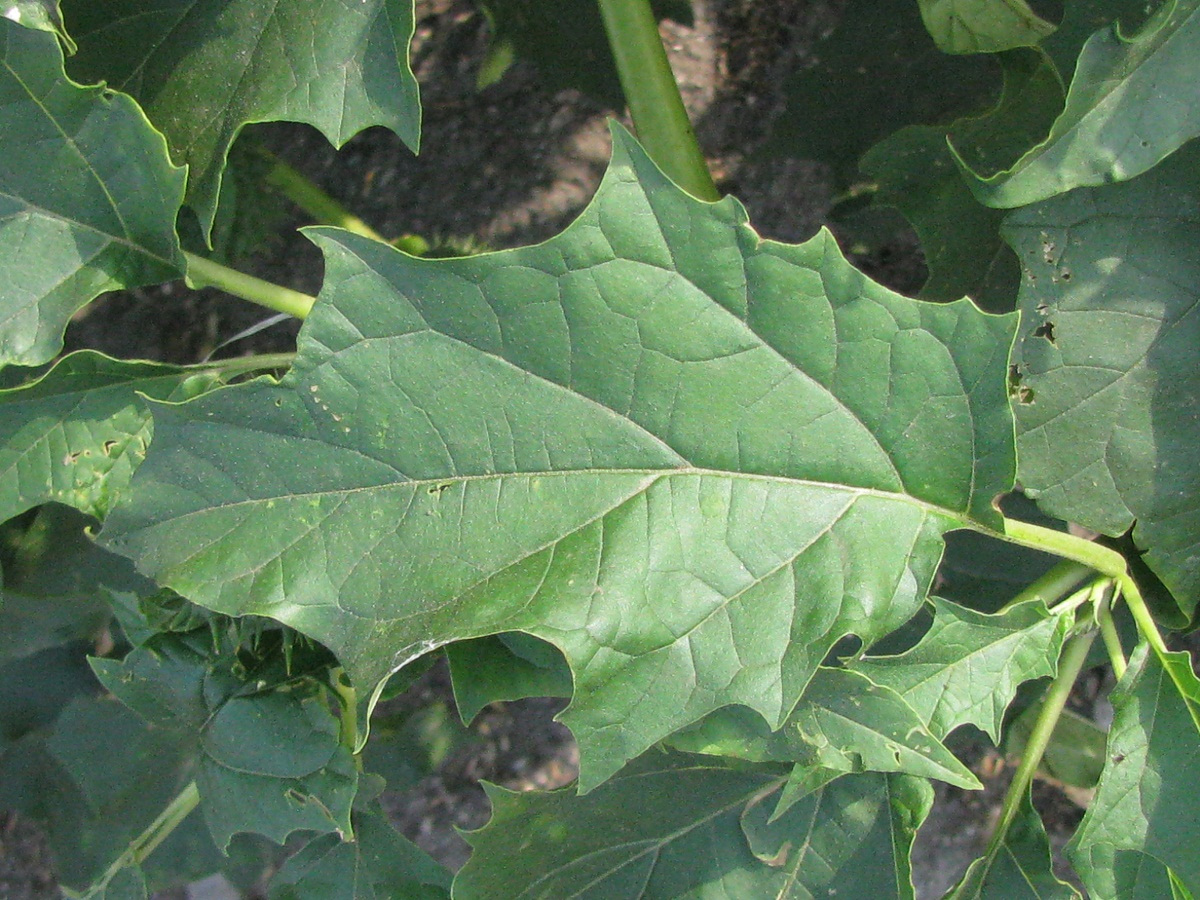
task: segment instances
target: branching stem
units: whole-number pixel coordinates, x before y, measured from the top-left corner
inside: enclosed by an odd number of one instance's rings
[[[272,166],[263,177],[264,181],[274,187],[320,224],[335,226],[380,242],[387,242],[382,236],[359,217],[353,214],[306,176],[266,148],[258,145],[254,151]]]
[[[649,0],[598,0],[608,39],[633,123],[639,139],[655,163],[684,190],[701,200],[716,201],[720,198],[696,138],[666,54]]]

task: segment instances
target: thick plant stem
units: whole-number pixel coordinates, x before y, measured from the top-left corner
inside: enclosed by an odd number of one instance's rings
[[[188,784],[167,806],[146,829],[131,842],[127,848],[110,866],[93,887],[107,885],[123,869],[139,865],[147,859],[150,855],[198,805],[200,795],[195,781]]]
[[[639,139],[655,163],[682,188],[700,200],[715,201],[720,198],[697,141],[666,54],[649,0],[598,0],[608,39],[633,123]]]
[[[1096,631],[1075,636],[1067,643],[1060,660],[1057,674],[1044,699],[1042,707],[1025,747],[1023,756],[1006,794],[1001,813],[990,839],[984,858],[984,870],[991,867],[1017,814],[1022,800],[1026,795],[1074,684],[1086,660]]]
[[[246,274],[194,254],[184,252],[188,265],[188,281],[196,287],[215,287],[233,295],[273,310],[304,319],[315,301],[314,297]]]
[[[1039,598],[1048,607],[1072,592],[1093,574],[1093,570],[1089,567],[1071,560],[1063,560],[1054,566],[1046,573],[1014,597],[1006,606],[1010,607]]]
[[[1118,681],[1123,678],[1128,664],[1111,613],[1111,598],[1106,598],[1097,604],[1096,611],[1096,618],[1115,676]]]

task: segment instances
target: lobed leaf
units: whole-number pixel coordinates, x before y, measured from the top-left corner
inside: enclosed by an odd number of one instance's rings
[[[899,693],[926,723],[933,735],[940,740],[961,724],[971,723],[987,732],[996,742],[1005,710],[1022,682],[1054,673],[1071,618],[1049,614],[1041,600],[1027,601],[994,616],[979,613],[935,597],[935,622],[916,647],[898,656],[864,658],[853,662],[850,668]]]
[[[66,356],[37,381],[0,393],[0,522],[43,503],[58,502],[102,520],[118,495],[127,488],[133,472],[142,461],[152,434],[151,416],[144,398],[184,400],[213,385],[215,378],[210,374],[198,374],[177,366],[116,360],[88,350]]]
[[[351,834],[350,807],[356,791],[357,773],[351,753],[338,742],[338,724],[325,707],[299,690],[271,690],[255,681],[248,682],[223,672],[212,660],[207,634],[202,631],[181,637],[166,636],[132,650],[124,661],[92,659],[92,667],[105,687],[146,720],[169,733],[196,758],[196,777],[204,816],[216,845],[224,851],[235,833],[253,831],[281,843],[295,830]]]
[[[652,753],[640,759],[584,798],[569,790],[519,794],[488,786],[494,814],[485,828],[466,835],[474,852],[454,882],[455,898],[595,897],[664,898],[710,896],[803,898],[837,884],[854,871],[855,884],[879,890],[871,896],[912,898],[907,861],[912,837],[931,804],[932,790],[917,779],[872,775],[847,776],[812,795],[779,819],[769,821],[770,797],[782,780],[766,771],[730,768],[715,761],[681,754]]]
[[[1108,760],[1094,799],[1067,852],[1093,896],[1145,900],[1172,896],[1175,881],[1193,895],[1200,893],[1200,859],[1194,851],[1200,838],[1194,799],[1195,774],[1200,763],[1200,688],[1188,652],[1168,653],[1159,659],[1142,643],[1131,658],[1129,668],[1113,694],[1114,720],[1109,735]]]
[[[1005,172],[969,177],[972,190],[980,201],[991,207],[1010,208],[1031,204],[1078,188],[1131,179],[1149,170],[1200,132],[1200,92],[1195,75],[1195,61],[1200,52],[1200,0],[1168,0],[1130,37],[1115,26],[1090,37],[1079,57],[1063,111],[1048,136]]]
[[[1034,46],[1055,30],[1055,26],[1042,18],[1023,0],[919,0],[921,15],[927,29],[941,51],[952,54],[981,53],[994,53],[1021,47]]]
[[[1147,548],[1143,558],[1172,592],[1185,618],[1192,616],[1200,589],[1200,427],[1195,400],[1200,393],[1200,370],[1193,364],[1200,346],[1200,175],[1200,145],[1190,146],[1140,178],[1123,184],[1079,190],[1011,214],[1004,233],[1019,255],[1025,273],[1020,296],[1022,324],[1013,359],[1023,401],[1013,405],[1018,425],[1019,476],[1027,492],[1046,512],[1111,536],[1130,530],[1137,547]]]
[[[71,61],[71,72],[81,80],[102,80],[134,96],[167,139],[174,160],[189,167],[187,202],[197,211],[205,235],[212,227],[226,155],[244,124],[268,121],[295,121],[313,125],[338,147],[369,125],[386,125],[415,151],[419,142],[420,111],[417,84],[408,62],[408,47],[414,29],[413,0],[362,0],[353,4],[328,0],[281,0],[268,4],[252,0],[166,0],[149,9],[141,0],[66,0],[65,11],[80,50]]]
[[[81,87],[66,77],[58,41],[51,33],[25,28],[0,16],[0,364],[40,365],[59,352],[64,328],[72,315],[101,292],[169,280],[183,275],[184,263],[174,227],[184,188],[184,172],[171,165],[163,140],[130,98],[99,87]]]
[[[966,302],[939,306],[908,300],[873,284],[847,264],[828,233],[796,247],[760,241],[735,200],[703,205],[669,183],[625,133],[618,133],[613,164],[592,206],[563,236],[535,247],[458,260],[421,260],[329,228],[310,232],[327,254],[327,284],[302,334],[299,358],[283,384],[260,380],[184,404],[156,406],[156,437],[129,504],[111,514],[102,540],[169,587],[211,609],[275,616],[331,648],[365,691],[406,663],[445,642],[520,630],[558,646],[573,670],[576,697],[564,718],[581,742],[588,789],[664,736],[721,706],[743,702],[779,728],[829,649],[847,633],[873,643],[920,608],[947,530],[968,521],[984,528],[999,522],[990,499],[1011,484],[1011,424],[1004,381],[1011,319],[986,316]]]

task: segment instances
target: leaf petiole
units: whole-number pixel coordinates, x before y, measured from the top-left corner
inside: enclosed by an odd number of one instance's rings
[[[215,287],[233,295],[273,310],[304,319],[315,301],[314,297],[249,275],[189,252],[185,252],[188,268],[188,283],[195,287]]]

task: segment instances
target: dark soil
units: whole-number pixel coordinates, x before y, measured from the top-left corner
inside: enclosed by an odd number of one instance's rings
[[[413,55],[425,106],[422,155],[415,157],[389,132],[372,128],[336,153],[314,130],[298,125],[257,126],[248,130],[388,237],[404,234],[472,241],[496,249],[545,240],[572,221],[592,195],[609,157],[608,112],[575,91],[548,92],[530,66],[518,62],[502,81],[480,92],[474,83],[487,39],[485,22],[469,0],[423,0]],[[792,242],[812,236],[825,218],[832,194],[827,173],[818,163],[755,156],[783,102],[779,86],[785,74],[806,63],[813,42],[836,21],[840,0],[707,0],[697,3],[693,29],[667,23],[663,31],[697,129],[722,189],[741,198],[761,235]],[[469,849],[453,828],[477,828],[487,820],[488,804],[477,782],[483,778],[518,790],[566,785],[576,774],[576,753],[568,732],[551,720],[561,701],[533,700],[489,707],[471,727],[479,739],[448,756],[437,772],[403,793],[387,792],[384,804],[402,831],[451,868],[463,864]],[[195,291],[178,284],[108,296],[88,309],[68,331],[68,348],[93,347],[121,356],[194,363],[224,341],[267,317],[264,311],[210,290]],[[1004,779],[991,779],[996,788],[980,798],[943,790],[916,862],[923,896],[939,896],[976,854]],[[11,815],[0,820],[0,896],[13,900],[58,897],[38,833],[29,822]],[[255,260],[241,264],[263,277],[314,293],[320,288],[321,260],[314,247],[292,229],[306,222],[283,206],[286,229]],[[903,292],[918,289],[925,275],[913,236],[900,234],[856,261],[872,276]],[[297,325],[283,322],[221,351],[225,354],[292,350]],[[437,667],[418,683],[406,702],[449,699],[446,672]]]

